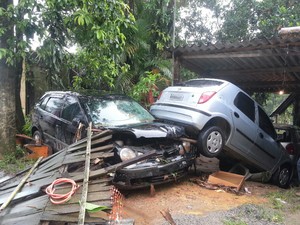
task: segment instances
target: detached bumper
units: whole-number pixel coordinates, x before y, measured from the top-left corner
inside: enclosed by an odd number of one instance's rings
[[[177,181],[178,180],[186,175],[190,166],[194,164],[194,157],[185,158],[187,157],[182,157],[179,159],[175,158],[170,162],[163,164],[155,162],[149,163],[143,163],[131,168],[127,168],[121,169],[116,171],[113,181],[113,183],[117,188],[125,190],[129,190],[143,188],[148,187],[152,184],[155,185],[160,184]]]

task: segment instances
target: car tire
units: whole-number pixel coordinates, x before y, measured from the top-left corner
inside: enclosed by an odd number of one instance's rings
[[[224,146],[225,138],[223,131],[219,127],[215,126],[211,127],[209,127],[204,130],[199,134],[198,143],[198,147],[200,151],[201,154],[207,157],[213,158],[219,156]]]
[[[40,131],[36,130],[33,134],[34,135],[32,135],[35,142],[35,143],[40,144],[42,144],[42,135]]]
[[[286,165],[283,165],[274,173],[272,179],[273,183],[275,183],[278,187],[283,188],[288,188],[290,183],[290,180],[292,172],[290,167]]]

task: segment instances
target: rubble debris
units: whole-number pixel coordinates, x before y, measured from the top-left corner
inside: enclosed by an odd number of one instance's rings
[[[11,201],[12,201],[15,196],[20,190],[25,183],[29,177],[33,172],[39,164],[41,162],[42,158],[41,156],[35,163],[32,167],[24,177],[15,189],[10,195],[6,201],[1,205],[0,210],[1,211],[6,208]]]
[[[164,209],[166,210],[161,210],[160,212],[162,215],[166,220],[167,221],[171,224],[169,225],[176,225],[176,224],[172,217],[169,209]]]
[[[44,159],[38,164],[35,170],[28,178],[26,182],[32,185],[24,185],[21,190],[17,193],[7,207],[0,212],[0,224],[13,225],[21,225],[25,224],[38,225],[44,222],[51,223],[61,222],[70,223],[77,223],[80,209],[79,203],[83,189],[84,174],[83,174],[86,158],[87,137]],[[91,136],[91,147],[89,164],[91,165],[88,186],[87,202],[112,209],[114,204],[118,204],[119,213],[122,213],[122,203],[111,200],[115,192],[112,192],[111,178],[107,176],[108,172],[115,171],[118,167],[122,167],[143,159],[142,157],[127,162],[114,165],[106,168],[102,163],[93,164],[93,160],[97,158],[101,160],[111,156],[112,152],[114,146],[110,143],[112,136],[110,130],[105,130]],[[62,178],[68,178],[74,180],[79,187],[68,201],[58,205],[52,204],[48,196],[45,192],[45,188],[55,180]],[[18,185],[23,177],[31,169],[29,168],[0,183],[0,205],[2,205],[8,197]],[[93,223],[102,224],[108,224],[107,216],[97,216],[86,213],[85,218],[85,224]],[[60,185],[55,186],[55,194],[64,194],[70,189],[69,185]],[[106,210],[102,215],[110,213],[110,210]],[[149,153],[143,157],[149,157],[153,152]],[[113,217],[120,218],[119,214]]]
[[[241,190],[237,190],[237,188],[235,187],[231,187],[220,184],[216,184],[208,183],[207,180],[202,180],[199,178],[190,178],[189,181],[194,183],[200,186],[210,190],[224,190],[224,191],[238,195],[242,195],[243,193],[243,191]]]
[[[214,173],[210,175],[209,175],[207,183],[222,185],[235,188],[236,188],[238,192],[243,185],[245,181],[245,176],[238,174],[227,172],[222,171],[218,171]]]

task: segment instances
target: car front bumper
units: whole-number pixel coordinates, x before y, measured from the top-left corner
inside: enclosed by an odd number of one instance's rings
[[[194,157],[181,157],[179,158],[175,158],[170,162],[164,164],[156,162],[148,163],[142,163],[137,166],[124,168],[116,171],[113,179],[113,183],[117,188],[125,190],[129,190],[143,188],[151,186],[149,185],[154,185],[172,182],[176,181],[180,179],[186,175],[188,171],[188,168],[194,164]]]

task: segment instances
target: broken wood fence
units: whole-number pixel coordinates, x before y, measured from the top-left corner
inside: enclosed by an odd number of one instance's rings
[[[80,204],[83,188],[85,164],[87,157],[86,153],[88,138],[85,138],[50,156],[42,160],[38,165],[34,171],[28,178],[24,186],[16,194],[11,202],[0,213],[0,224],[11,225],[27,225],[49,224],[60,221],[68,223],[77,223],[79,220]],[[103,167],[103,162],[105,158],[113,156],[113,150],[114,146],[111,143],[112,134],[110,130],[105,130],[90,137],[90,145],[88,165],[89,169],[88,178],[85,179],[88,186],[86,196],[86,202],[101,206],[107,206],[110,210],[113,206],[113,194],[116,193],[110,183],[110,179],[107,174],[119,167],[124,167],[131,162],[122,163],[108,167]],[[69,201],[58,205],[51,203],[48,196],[45,192],[45,188],[58,178],[68,178],[74,180],[80,187],[71,198]],[[27,174],[30,168],[5,181],[0,184],[0,205],[3,205],[11,194],[19,184],[21,179]],[[109,212],[87,213],[85,209],[84,224],[106,224],[114,217],[121,217],[114,215],[110,216],[111,210]],[[55,193],[62,194],[70,190],[70,184],[56,185]]]

